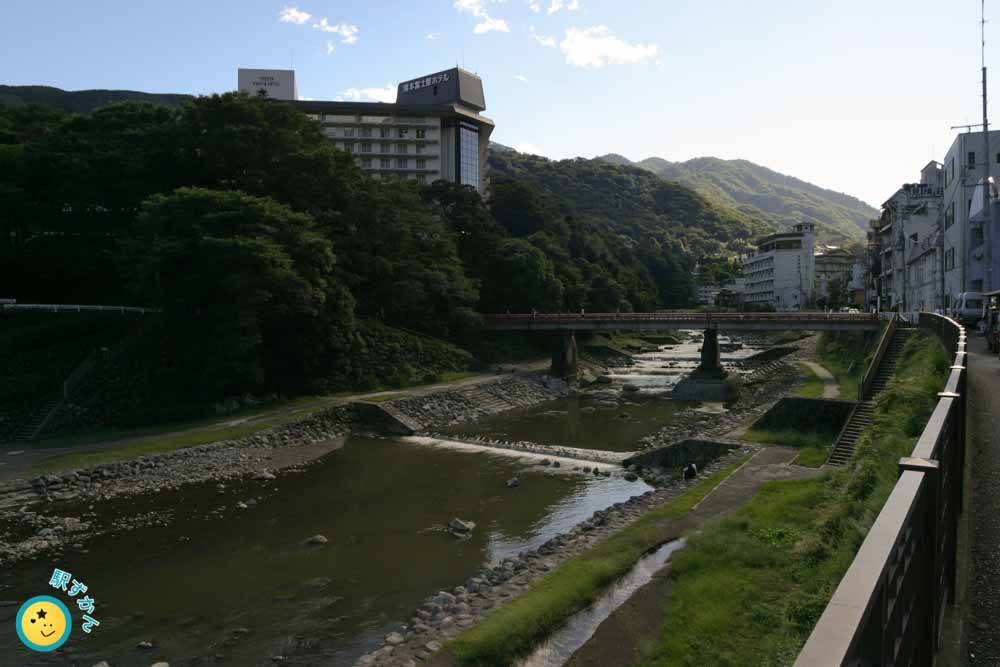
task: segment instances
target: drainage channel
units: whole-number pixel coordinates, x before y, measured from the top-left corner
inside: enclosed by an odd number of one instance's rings
[[[661,569],[673,553],[686,545],[686,540],[682,538],[665,543],[654,552],[642,557],[636,564],[631,571],[614,584],[599,600],[589,607],[571,617],[564,626],[553,634],[530,655],[517,663],[515,667],[562,667],[593,635],[604,620],[623,604],[640,588],[650,582],[655,573]]]

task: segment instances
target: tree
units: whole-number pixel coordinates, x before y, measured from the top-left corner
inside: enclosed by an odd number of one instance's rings
[[[332,280],[334,261],[332,244],[319,233],[312,218],[266,198],[195,188],[181,188],[168,195],[156,195],[146,202],[133,232],[122,242],[123,274],[135,277],[131,288],[137,301],[161,307],[166,374],[205,400],[274,388],[287,391],[311,389],[332,365],[350,330],[352,301],[349,292]]]

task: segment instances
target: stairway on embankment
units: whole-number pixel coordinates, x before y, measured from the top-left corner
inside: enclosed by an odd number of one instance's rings
[[[895,372],[903,348],[916,329],[909,327],[899,326],[894,333],[877,368],[873,379],[849,417],[833,448],[826,465],[837,466],[846,465],[854,453],[856,444],[862,433],[872,422],[875,399],[885,388]]]
[[[62,398],[52,398],[47,400],[36,408],[31,414],[18,428],[13,437],[13,441],[18,442],[25,442],[33,440],[42,430],[56,411],[58,410],[62,403]]]

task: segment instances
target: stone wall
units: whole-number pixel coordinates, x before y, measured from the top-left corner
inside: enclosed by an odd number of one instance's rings
[[[796,397],[786,397],[781,399],[759,419],[754,424],[752,428],[763,430],[797,430],[805,433],[822,432],[838,433],[843,427],[855,403],[850,401]]]
[[[744,445],[740,442],[705,439],[688,439],[636,455],[623,461],[623,465],[644,468],[658,467],[663,468],[680,468],[689,463],[695,463],[699,469],[704,468],[707,464],[732,450]]]

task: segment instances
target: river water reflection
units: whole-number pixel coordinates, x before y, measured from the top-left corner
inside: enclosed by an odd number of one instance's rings
[[[213,483],[127,504],[129,512],[169,509],[177,518],[169,527],[146,528],[119,536],[92,540],[88,553],[69,553],[56,559],[28,564],[0,574],[0,600],[20,600],[54,591],[47,585],[54,566],[66,570],[88,585],[100,624],[89,636],[80,632],[77,612],[73,634],[65,647],[85,667],[105,659],[112,665],[149,665],[161,659],[176,664],[271,665],[271,656],[286,656],[285,664],[348,664],[374,646],[428,595],[463,583],[483,565],[536,546],[599,510],[649,489],[644,483],[547,470],[508,457],[462,452],[377,439],[350,438],[345,446],[303,473],[270,483],[246,482],[219,496]],[[66,655],[33,654],[20,647],[13,632],[0,633],[0,665],[66,664]],[[441,530],[443,525],[456,516],[479,525],[471,539],[460,543]],[[17,606],[0,607],[0,625],[10,627]],[[328,537],[327,545],[308,547],[301,542],[317,533]],[[237,511],[236,501],[261,498],[257,506]],[[523,481],[519,488],[507,489],[503,482],[516,474]],[[227,506],[221,517],[208,514],[221,505]],[[140,641],[152,641],[154,649],[136,648]],[[112,505],[107,513],[126,509]]]

